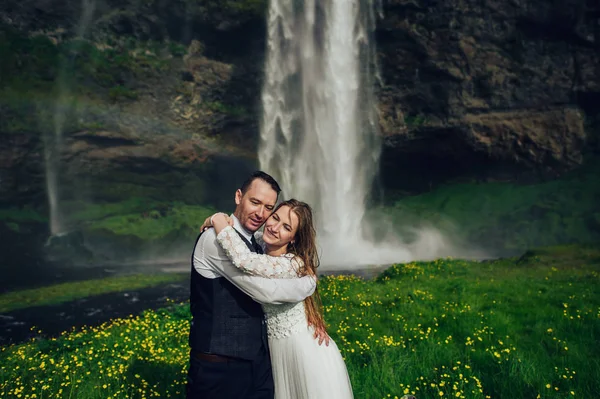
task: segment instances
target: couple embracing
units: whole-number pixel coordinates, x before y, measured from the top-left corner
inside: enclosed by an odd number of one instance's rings
[[[195,246],[192,259],[190,307],[192,315],[190,334],[190,363],[188,372],[187,399],[226,399],[231,398],[274,399],[346,399],[354,397],[345,365],[337,346],[327,335],[319,296],[316,288],[318,257],[311,209],[308,204],[293,199],[276,204],[280,190],[276,181],[266,173],[259,171],[251,175],[235,193],[235,212],[230,216],[219,212],[206,220]],[[264,234],[256,231],[264,224]]]

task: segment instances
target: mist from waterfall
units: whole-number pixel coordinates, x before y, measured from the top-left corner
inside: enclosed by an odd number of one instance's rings
[[[314,209],[323,264],[330,269],[354,266],[392,263],[439,256],[446,244],[441,234],[434,229],[412,229],[413,239],[408,245],[393,234],[386,234],[375,240],[373,236],[374,225],[365,219],[366,205],[378,170],[381,144],[379,140],[376,103],[373,91],[377,72],[373,34],[377,15],[381,6],[373,0],[271,0],[268,17],[268,43],[262,99],[263,109],[259,158],[261,168],[275,177],[281,184],[285,198],[295,198],[308,202]]]
[[[53,124],[53,128],[52,133],[47,133],[44,138],[44,154],[46,181],[50,218],[50,228],[52,236],[59,235],[65,232],[66,226],[60,203],[60,187],[59,183],[60,167],[60,160],[63,143],[63,137],[65,122],[70,111],[69,96],[71,90],[69,73],[71,73],[72,66],[67,58],[59,67],[59,75],[57,81],[57,85],[58,93],[54,111]],[[96,6],[96,0],[82,0],[81,5],[81,16],[76,31],[75,40],[82,40],[89,29]]]

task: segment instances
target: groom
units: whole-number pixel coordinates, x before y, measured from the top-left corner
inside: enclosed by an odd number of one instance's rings
[[[273,399],[274,390],[264,316],[260,303],[276,304],[302,301],[314,292],[316,285],[315,278],[308,276],[292,279],[270,279],[247,275],[235,267],[218,244],[214,229],[208,229],[198,237],[192,257],[190,307],[192,318],[189,340],[190,348],[190,363],[188,372],[187,399],[226,399],[230,398]],[[253,233],[260,228],[273,211],[280,191],[278,183],[268,174],[258,171],[251,175],[235,193],[235,210],[233,214],[234,228],[252,252],[263,253],[254,240]]]

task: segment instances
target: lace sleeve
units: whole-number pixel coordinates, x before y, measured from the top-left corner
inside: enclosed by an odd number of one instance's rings
[[[298,261],[291,262],[294,258],[293,254],[288,254],[281,256],[273,256],[258,254],[251,252],[243,241],[231,226],[226,226],[217,236],[217,241],[236,267],[244,272],[252,275],[270,278],[289,278],[298,277],[297,267]]]

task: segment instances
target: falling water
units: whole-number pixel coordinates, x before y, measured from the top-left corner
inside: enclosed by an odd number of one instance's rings
[[[378,139],[375,98],[372,91],[376,74],[373,35],[376,17],[374,0],[271,0],[268,18],[268,46],[265,69],[265,80],[262,95],[263,110],[259,158],[262,169],[274,175],[281,184],[286,198],[292,197],[306,201],[314,207],[323,263],[331,268],[353,265],[381,264],[404,261],[433,254],[441,241],[440,236],[432,231],[417,231],[418,239],[409,246],[394,238],[379,239],[376,244],[369,239],[369,227],[365,219],[365,208],[378,168],[381,144]]]
[[[65,232],[65,226],[64,219],[60,205],[60,190],[59,183],[60,157],[63,145],[63,133],[68,111],[69,111],[68,100],[70,90],[69,77],[72,65],[67,61],[61,63],[57,82],[58,88],[58,96],[54,112],[53,125],[53,133],[45,136],[44,152],[46,175],[46,183],[50,215],[50,228],[52,236],[59,235]],[[89,28],[91,20],[96,6],[96,0],[82,0],[81,9],[81,17],[76,32],[75,40],[82,40]]]

